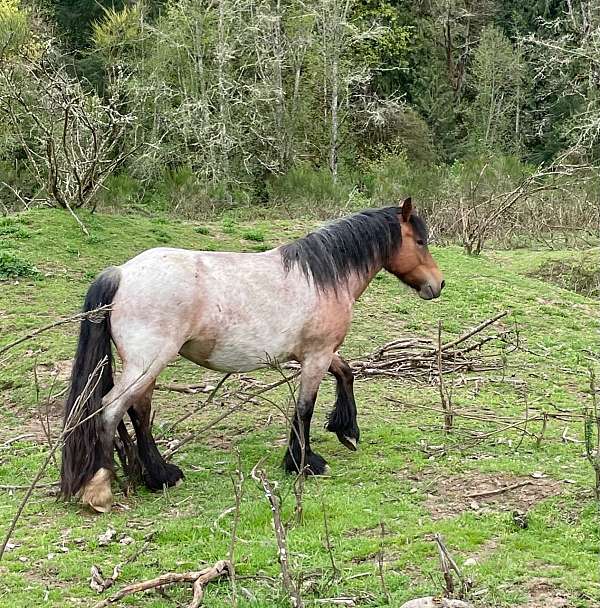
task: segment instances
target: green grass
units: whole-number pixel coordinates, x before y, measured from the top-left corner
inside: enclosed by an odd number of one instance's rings
[[[562,434],[582,440],[581,423],[550,420],[541,444],[510,430],[494,435],[473,448],[466,448],[474,433],[498,428],[462,418],[450,438],[441,434],[439,414],[423,408],[439,406],[437,387],[390,379],[355,383],[362,437],[359,452],[349,452],[320,427],[335,395],[332,381],[324,380],[314,418],[314,446],[332,466],[331,477],[306,481],[303,523],[289,527],[288,544],[293,571],[304,576],[303,595],[307,601],[344,595],[357,597],[359,605],[382,606],[387,604],[377,573],[377,554],[383,550],[386,586],[394,607],[411,598],[440,592],[440,574],[432,534],[439,531],[459,565],[474,555],[478,563],[467,570],[475,585],[472,601],[480,608],[526,605],[528,584],[541,578],[569,595],[570,606],[591,608],[600,602],[599,510],[591,494],[592,475],[581,444],[561,441]],[[232,515],[219,516],[235,502],[231,477],[237,463],[233,447],[240,449],[245,481],[236,549],[238,584],[249,592],[239,597],[239,606],[282,607],[289,605],[277,580],[279,569],[269,506],[249,471],[260,460],[282,496],[284,520],[292,521],[294,502],[291,480],[279,468],[287,429],[281,412],[265,402],[227,418],[178,454],[175,460],[187,473],[184,484],[160,495],[141,488],[129,497],[117,492],[117,500],[127,508],[98,517],[74,504],[65,505],[41,489],[35,492],[11,539],[17,545],[0,563],[0,605],[5,606],[90,606],[99,599],[88,587],[90,566],[95,563],[108,573],[137,549],[151,530],[156,532],[146,551],[124,568],[116,586],[175,570],[187,570],[228,557]],[[504,326],[518,325],[521,350],[506,354],[505,377],[520,383],[502,381],[500,371],[487,374],[497,381],[461,383],[454,377],[452,397],[455,407],[513,417],[524,413],[526,401],[531,411],[580,410],[588,401],[586,372],[590,357],[598,352],[599,302],[528,275],[549,259],[539,252],[493,252],[471,259],[454,246],[432,251],[446,275],[447,287],[442,298],[431,303],[419,300],[389,275],[379,274],[356,307],[354,324],[341,351],[347,358],[359,356],[392,339],[405,335],[434,336],[441,318],[447,340],[501,310],[512,311]],[[2,246],[39,271],[39,275],[0,282],[0,345],[78,309],[91,279],[102,267],[121,263],[148,247],[165,245],[199,249],[251,251],[297,238],[314,226],[296,219],[257,224],[225,218],[205,226],[133,216],[81,215],[91,234],[86,238],[67,214],[49,210],[29,212],[1,225],[19,226],[2,233]],[[73,356],[77,327],[68,323],[0,356],[0,485],[29,484],[48,451],[44,441],[27,438],[3,447],[5,440],[38,430],[34,369],[37,365],[41,402],[64,387],[62,378],[53,385],[46,369]],[[534,470],[562,483],[561,491],[531,506],[528,529],[516,528],[509,512],[501,509],[470,509],[435,520],[427,505],[439,479],[501,474],[530,475]],[[158,431],[206,397],[156,391],[154,402]],[[216,374],[179,360],[164,371],[161,382],[216,382]],[[153,593],[131,597],[126,604],[157,608],[189,602],[190,590],[173,588],[166,597]],[[184,423],[168,439],[201,427],[223,411],[219,400]],[[23,495],[22,491],[0,490],[0,523],[5,530]],[[231,589],[225,582],[210,584],[204,605],[219,608],[231,605]],[[333,555],[342,577],[334,580],[325,542],[322,505],[327,509]],[[100,547],[97,538],[110,525],[117,530],[116,542]],[[431,456],[426,446],[447,445],[446,456]],[[289,404],[283,388],[270,396],[281,405]],[[53,463],[42,482],[54,481],[58,473]],[[119,544],[121,534],[135,538],[134,545]],[[531,432],[540,433],[540,423],[532,423]],[[379,530],[382,521],[387,532],[382,540]],[[58,412],[52,426],[58,432]]]

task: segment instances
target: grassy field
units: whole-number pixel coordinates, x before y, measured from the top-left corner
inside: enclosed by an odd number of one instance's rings
[[[330,477],[306,480],[303,523],[293,524],[294,498],[291,479],[280,468],[287,433],[284,415],[269,403],[250,404],[201,435],[174,458],[187,474],[183,485],[156,495],[141,488],[126,496],[117,492],[118,510],[98,517],[75,505],[57,501],[50,487],[36,490],[11,538],[11,547],[0,564],[0,605],[5,606],[92,606],[99,598],[89,587],[90,568],[94,563],[109,575],[114,565],[133,556],[150,533],[154,533],[141,554],[125,565],[115,587],[170,571],[191,570],[229,556],[234,500],[232,477],[239,448],[245,480],[235,552],[239,606],[272,607],[290,605],[281,587],[270,507],[249,471],[262,458],[270,479],[277,483],[288,528],[289,559],[307,605],[328,605],[315,599],[352,597],[356,605],[399,606],[408,599],[441,592],[441,578],[433,533],[440,533],[464,574],[474,581],[470,599],[477,607],[594,607],[600,604],[600,509],[592,495],[592,470],[584,456],[582,423],[550,419],[540,441],[541,423],[532,421],[529,436],[511,428],[482,439],[481,434],[500,428],[485,421],[459,418],[451,435],[442,434],[439,407],[438,387],[402,380],[363,380],[356,385],[361,441],[359,452],[351,453],[320,427],[333,399],[333,381],[324,381],[315,413],[314,446],[331,464]],[[587,369],[599,349],[599,302],[531,276],[550,257],[542,251],[490,252],[474,259],[456,247],[433,249],[448,283],[441,300],[422,302],[386,274],[379,275],[356,307],[354,324],[341,353],[355,358],[398,336],[434,336],[441,318],[447,341],[502,309],[511,310],[503,326],[518,326],[520,349],[504,353],[504,370],[478,374],[478,382],[448,377],[454,405],[463,411],[515,418],[530,413],[580,411],[589,400]],[[128,216],[82,216],[91,233],[85,237],[66,213],[36,211],[0,222],[0,267],[29,262],[32,277],[0,280],[0,347],[30,330],[77,311],[91,278],[104,266],[120,263],[146,248],[165,245],[204,249],[263,250],[306,233],[310,225],[296,221],[243,222],[227,217],[202,225]],[[78,328],[69,323],[0,355],[0,523],[5,531],[24,493],[12,487],[29,484],[49,451],[37,415],[48,407],[53,434],[59,433],[60,399],[51,397],[64,388]],[[155,426],[160,429],[207,397],[157,390]],[[175,586],[165,592],[133,596],[125,604],[158,608],[186,604],[191,590]],[[217,382],[217,375],[179,360],[160,377],[166,382]],[[210,422],[226,407],[218,399],[168,434],[165,442]],[[231,588],[225,581],[208,586],[204,604],[216,608],[232,605]],[[510,485],[526,481],[533,483],[490,497],[472,498],[500,483]],[[528,527],[524,530],[513,521],[513,511],[527,511]],[[286,387],[269,395],[282,406],[290,405]],[[110,527],[117,531],[111,543],[101,544],[98,537]],[[40,483],[47,484],[58,478],[53,462]],[[327,552],[323,510],[327,513],[332,551]],[[551,259],[569,259],[571,252],[552,252]],[[266,372],[255,377],[276,377]]]

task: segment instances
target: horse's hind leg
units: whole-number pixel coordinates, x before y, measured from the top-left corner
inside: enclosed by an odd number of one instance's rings
[[[172,487],[185,476],[179,467],[164,460],[157,447],[151,431],[151,399],[154,387],[154,382],[143,395],[139,397],[128,411],[131,420],[136,434],[138,451],[143,469],[143,478],[146,486],[152,490],[162,490],[164,486]]]
[[[288,448],[284,458],[284,467],[289,472],[307,472],[316,475],[323,475],[327,469],[326,461],[318,454],[312,451],[310,444],[310,425],[319,386],[329,366],[331,359],[331,353],[306,358],[302,363],[301,378],[299,394],[296,406]]]
[[[352,370],[346,361],[339,355],[335,353],[328,371],[336,378],[336,400],[334,408],[329,415],[325,428],[331,432],[335,432],[340,442],[346,447],[356,451],[360,433],[357,423],[357,410],[354,397],[353,386],[354,377]]]
[[[114,466],[113,455],[115,433],[117,428],[128,408],[140,400],[154,383],[157,376],[173,357],[166,356],[156,357],[145,369],[140,365],[125,365],[122,373],[112,390],[102,399],[102,409],[96,424],[97,441],[93,448],[96,452],[96,460],[99,466],[94,475],[81,491],[81,501],[99,512],[106,512],[110,510],[112,503],[112,497],[111,484]]]

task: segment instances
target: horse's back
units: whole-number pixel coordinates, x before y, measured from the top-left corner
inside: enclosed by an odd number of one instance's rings
[[[156,248],[144,252],[120,266],[121,282],[114,304],[112,316],[113,338],[122,357],[127,358],[143,356],[145,360],[156,355],[157,350],[177,352],[201,365],[224,371],[247,371],[262,366],[271,358],[282,360],[297,358],[304,336],[306,324],[313,317],[317,302],[317,295],[304,278],[293,271],[286,273],[283,268],[279,252],[274,250],[258,254],[223,252],[206,252],[169,248]]]

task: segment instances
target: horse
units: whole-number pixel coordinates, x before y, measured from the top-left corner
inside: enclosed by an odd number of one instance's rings
[[[321,475],[327,470],[325,459],[310,448],[310,425],[319,386],[328,371],[336,380],[336,402],[325,426],[348,448],[354,451],[360,438],[351,367],[338,353],[350,326],[353,306],[377,273],[385,268],[427,301],[439,297],[446,281],[428,249],[428,229],[408,198],[399,206],[366,210],[335,221],[291,243],[260,253],[213,252],[160,247],[147,250],[120,266],[106,268],[92,283],[85,298],[84,311],[109,310],[96,319],[92,314],[82,320],[69,390],[65,405],[60,490],[64,499],[75,496],[98,512],[110,511],[112,501],[113,454],[115,433],[128,412],[136,437],[136,447],[145,485],[153,491],[176,485],[184,476],[180,468],[162,458],[151,432],[151,399],[157,376],[179,355],[207,369],[227,373],[246,372],[268,366],[270,362],[300,362],[300,382],[290,436],[283,463],[287,472]],[[111,342],[122,361],[122,373],[114,380]]]

